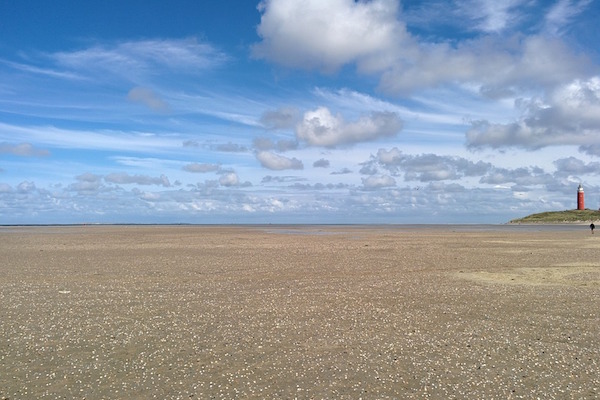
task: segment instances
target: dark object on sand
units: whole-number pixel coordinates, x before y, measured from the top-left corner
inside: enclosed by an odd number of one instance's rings
[[[591,222],[590,227],[592,234],[594,233],[595,226],[593,222],[592,224]]]

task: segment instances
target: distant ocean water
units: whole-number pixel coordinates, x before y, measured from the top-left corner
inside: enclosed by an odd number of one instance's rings
[[[585,231],[590,229],[587,224],[436,224],[359,224],[355,225],[351,224],[347,225],[289,225],[279,225],[261,226],[265,231],[273,233],[282,234],[319,235],[343,233],[343,228],[348,228],[348,230],[363,229],[374,229],[386,231],[398,231],[431,230],[449,232],[454,231],[459,232],[496,231],[509,233],[512,232],[558,232],[562,231],[569,232]]]

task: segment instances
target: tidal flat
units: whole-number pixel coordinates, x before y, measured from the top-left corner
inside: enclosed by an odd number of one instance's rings
[[[263,226],[86,226],[0,227],[0,399],[238,399],[532,399],[600,398],[600,231],[592,235],[585,226],[553,229],[517,227],[405,226]]]

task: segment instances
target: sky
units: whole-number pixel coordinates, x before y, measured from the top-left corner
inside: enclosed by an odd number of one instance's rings
[[[247,223],[402,224],[503,223],[532,213],[575,209],[577,186],[583,184],[587,209],[600,208],[600,2],[596,0],[254,0],[199,1],[193,0],[54,0],[0,1],[0,224],[145,223],[243,224]]]

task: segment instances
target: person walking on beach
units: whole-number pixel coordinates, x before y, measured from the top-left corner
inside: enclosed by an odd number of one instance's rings
[[[590,225],[591,233],[594,234],[594,231],[595,227],[594,223],[591,223]]]

